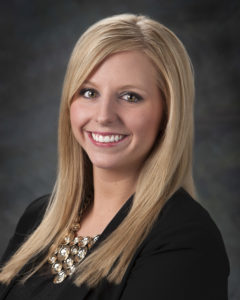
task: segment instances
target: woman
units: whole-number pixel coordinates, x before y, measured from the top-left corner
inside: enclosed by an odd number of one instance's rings
[[[194,199],[195,195],[192,174],[193,112],[194,85],[191,63],[183,45],[171,31],[157,22],[146,17],[126,14],[104,19],[90,27],[77,42],[70,59],[64,83],[59,122],[59,163],[57,180],[52,194],[35,200],[26,210],[19,222],[15,233],[4,256],[0,279],[2,283],[2,299],[10,300],[19,297],[26,299],[85,299],[202,299],[227,299],[227,280],[229,272],[229,265],[221,235],[207,212]]]

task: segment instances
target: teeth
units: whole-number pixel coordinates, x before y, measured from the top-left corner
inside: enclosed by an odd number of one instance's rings
[[[110,137],[109,136],[105,136],[104,138],[104,142],[107,143],[110,141]]]
[[[95,141],[103,143],[108,143],[117,142],[121,140],[125,136],[121,135],[111,135],[103,136],[98,134],[92,133],[92,137]]]

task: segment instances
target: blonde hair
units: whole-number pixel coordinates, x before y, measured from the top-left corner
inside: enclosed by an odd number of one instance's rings
[[[0,282],[9,283],[18,272],[31,260],[42,257],[23,279],[25,280],[39,270],[47,260],[49,247],[53,243],[58,244],[78,213],[83,199],[89,191],[93,190],[91,163],[74,137],[70,125],[69,109],[73,96],[89,75],[105,58],[114,53],[125,51],[138,50],[144,52],[154,64],[158,74],[158,85],[164,96],[166,120],[163,132],[159,135],[154,147],[141,169],[132,206],[128,214],[116,230],[103,242],[78,266],[74,281],[78,285],[85,283],[91,286],[96,286],[104,277],[116,283],[120,282],[137,248],[147,236],[164,204],[174,193],[180,187],[184,187],[193,197],[195,192],[192,174],[193,118],[194,83],[192,66],[186,50],[175,34],[161,24],[145,16],[129,14],[123,14],[104,19],[91,26],[81,37],[76,44],[69,62],[64,82],[60,112],[58,138],[59,156],[57,180],[42,222],[3,267],[0,274]]]

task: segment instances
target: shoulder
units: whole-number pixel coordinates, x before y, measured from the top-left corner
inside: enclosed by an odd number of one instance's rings
[[[185,191],[181,188],[167,201],[160,213],[152,229],[145,240],[135,254],[135,258],[130,266],[124,295],[122,299],[176,299],[187,300],[193,299],[198,300],[227,299],[227,280],[229,273],[229,264],[224,245],[220,232],[208,212]]]
[[[222,236],[215,222],[205,208],[191,197],[185,190],[181,188],[169,199],[163,208],[153,228],[145,242],[144,252],[148,253],[152,252],[167,253],[173,251],[177,253],[180,251],[185,251],[190,252],[194,255],[193,258],[200,263],[203,262],[210,267],[211,265],[215,268],[217,265],[223,268],[225,273],[229,273],[229,263],[225,247]]]
[[[215,223],[208,212],[200,203],[195,200],[182,188],[178,189],[166,203],[160,213],[158,220],[158,222],[161,222],[162,224],[169,223],[173,226],[176,226],[188,223],[192,223],[201,225],[201,226],[211,230],[216,233],[218,231],[217,227]]]
[[[31,202],[26,208],[23,214],[20,218],[17,225],[16,230],[16,234],[27,234],[34,230],[39,224],[40,223],[42,219],[49,201],[50,196],[49,194],[40,197]]]
[[[221,236],[220,232],[216,224],[208,212],[200,203],[194,200],[182,187],[173,194],[173,195],[166,203],[160,213],[157,221],[155,226],[159,228],[182,228],[191,229],[188,227],[194,228],[198,228],[211,234],[217,237]],[[159,227],[158,224],[161,226]]]
[[[9,259],[11,256],[34,230],[40,223],[44,215],[50,196],[51,195],[46,195],[41,197],[40,197],[30,203],[26,208],[23,214],[20,218],[17,224],[14,234],[9,241],[8,245],[1,259],[1,264]]]

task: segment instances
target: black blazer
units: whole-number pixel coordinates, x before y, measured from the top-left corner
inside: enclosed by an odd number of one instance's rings
[[[38,274],[31,277],[24,285],[20,285],[15,278],[9,286],[1,286],[0,299],[10,300],[15,299],[28,300],[61,300],[65,299],[76,300],[86,299],[115,300],[143,300],[147,299],[174,300],[227,300],[227,284],[229,272],[229,262],[220,232],[206,210],[195,201],[183,189],[179,189],[167,202],[161,212],[153,228],[143,243],[138,247],[123,279],[119,285],[115,285],[103,280],[97,288],[89,289],[85,285],[78,287],[73,284],[71,278],[66,280],[62,283],[56,285],[52,283],[52,278]],[[24,239],[41,221],[49,196],[45,196],[36,200],[28,207],[18,223],[16,231],[9,244],[2,261],[6,261],[9,256],[14,252]],[[93,247],[96,247],[119,225],[126,215],[132,203],[132,196],[124,205],[106,228],[98,241]]]

